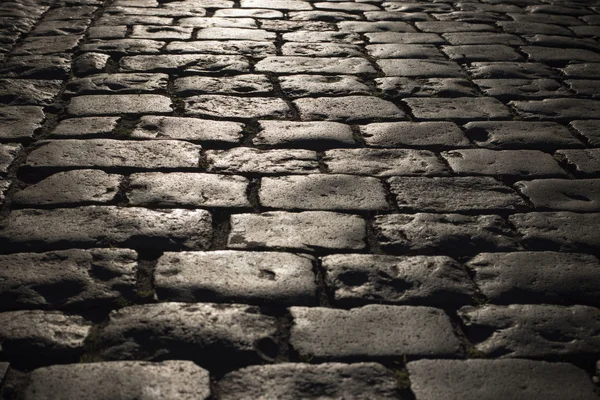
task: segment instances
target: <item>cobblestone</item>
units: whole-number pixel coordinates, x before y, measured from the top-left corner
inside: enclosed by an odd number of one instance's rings
[[[163,114],[172,113],[172,104],[169,98],[164,96],[158,95],[145,94],[141,95],[96,95],[80,96],[72,98],[68,110],[69,115],[74,116],[103,115],[116,115],[125,113],[134,114],[154,113]]]
[[[197,142],[238,143],[242,137],[243,124],[234,122],[205,120],[194,118],[155,116],[142,116],[140,122],[130,135],[131,139],[146,139],[183,140]]]
[[[557,151],[557,154],[565,159],[570,166],[573,166],[577,174],[585,176],[588,175],[598,175],[600,172],[600,166],[599,162],[600,158],[600,149],[583,149],[581,150],[561,150]]]
[[[341,98],[330,97],[310,98],[306,98],[295,100],[294,103],[300,113],[300,118],[305,121],[316,120],[324,120],[350,123],[371,120],[406,119],[405,114],[396,106],[390,102],[377,97],[367,96],[348,96]]]
[[[244,173],[277,174],[285,173],[290,174],[306,174],[318,172],[318,163],[315,151],[301,150],[260,150],[252,148],[239,147],[229,150],[211,150],[206,152],[210,172]]]
[[[25,106],[12,107],[0,107],[0,140],[20,140],[32,138],[35,133],[42,126],[45,116],[42,107]]]
[[[323,122],[319,121],[307,122],[275,121],[262,120],[260,123],[261,130],[253,140],[254,145],[308,148],[315,147],[344,147],[356,145],[350,126],[335,122]]]
[[[394,147],[420,147],[424,148],[431,147],[453,148],[460,147],[469,147],[469,142],[458,126],[450,122],[422,122],[418,123],[410,122],[392,122],[388,123],[377,123],[361,126],[360,129],[365,141],[368,146],[385,148]]]
[[[536,209],[543,210],[559,210],[581,212],[596,212],[600,211],[600,179],[573,180],[561,179],[546,179],[538,180],[517,182],[516,186],[533,204]]]

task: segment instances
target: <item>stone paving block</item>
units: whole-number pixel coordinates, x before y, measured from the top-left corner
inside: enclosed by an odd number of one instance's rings
[[[115,129],[120,118],[118,117],[84,117],[82,118],[74,118],[62,120],[50,134],[51,139],[52,138],[58,137],[67,138],[98,137],[110,135],[113,130]]]
[[[402,211],[452,212],[461,211],[482,211],[511,210],[521,209],[525,207],[525,203],[514,190],[491,177],[393,177],[388,179],[391,192],[395,197],[395,201],[398,208]]]
[[[132,114],[154,113],[161,114],[172,113],[172,102],[168,97],[160,95],[146,94],[117,94],[113,95],[90,95],[73,97],[67,109],[69,116],[105,115]]]
[[[435,33],[411,33],[389,32],[375,32],[373,33],[368,33],[364,34],[371,44],[382,43],[405,44],[428,44],[437,45],[446,43],[442,37]]]
[[[228,238],[228,247],[235,249],[260,249],[264,248],[283,249],[296,249],[304,251],[343,250],[360,250],[365,248],[366,228],[365,222],[360,216],[323,211],[308,211],[297,213],[279,211],[259,214],[237,214],[231,216],[231,231]]]
[[[470,122],[464,125],[467,135],[477,146],[490,149],[499,150],[514,150],[521,149],[548,150],[553,150],[561,148],[578,148],[583,147],[583,144],[573,136],[565,126],[553,122],[493,121],[482,121],[480,122]]]
[[[124,39],[127,35],[127,26],[96,26],[88,28],[88,38],[93,39]]]
[[[444,59],[443,55],[435,46],[426,44],[405,44],[383,43],[381,44],[366,45],[366,49],[371,56],[377,59],[386,58],[396,58],[417,59],[421,58],[426,59]]]
[[[335,304],[343,306],[354,306],[375,303],[422,305],[441,307],[455,307],[471,304],[476,289],[464,268],[451,258],[443,256],[432,257],[424,256],[406,257],[360,254],[334,255],[323,257],[322,262],[325,273],[325,283],[332,292]]]
[[[80,5],[76,6],[71,6],[66,9],[62,7],[53,8],[44,15],[44,20],[48,21],[51,20],[67,20],[76,19],[91,18],[98,8],[92,5]]]
[[[98,52],[123,54],[130,55],[130,54],[159,53],[165,44],[165,42],[161,41],[146,39],[119,39],[111,40],[95,39],[81,45],[78,50],[85,52]],[[117,25],[128,25],[125,23],[121,23]]]
[[[592,147],[600,147],[600,121],[596,120],[581,120],[577,121],[572,121],[569,125],[573,128],[582,136],[583,136]]]
[[[34,207],[49,205],[72,205],[109,203],[115,201],[121,180],[121,175],[109,174],[99,170],[73,170],[57,173],[47,178],[18,192],[13,196],[12,203],[17,205]]]
[[[526,79],[549,78],[558,78],[558,74],[548,66],[540,63],[526,62],[475,62],[465,68],[473,78],[482,79]]]
[[[312,8],[311,4],[307,2],[303,1],[287,0],[241,0],[241,8],[262,8],[269,9],[292,10],[311,10]]]
[[[460,343],[454,332],[449,319],[442,310],[428,307],[369,305],[360,308],[345,310],[321,308],[290,307],[293,320],[290,343],[301,357],[310,357],[319,361],[360,359],[367,360],[392,358],[405,356],[412,357],[455,357],[461,355]]]
[[[502,119],[510,119],[512,116],[508,108],[496,99],[487,97],[459,97],[454,99],[442,98],[404,98],[403,101],[408,104],[416,119],[433,120],[449,119],[458,120],[479,120]]]
[[[358,33],[377,32],[417,32],[411,25],[406,22],[396,21],[377,21],[373,22],[359,21],[342,21],[336,24],[341,32],[354,32]]]
[[[470,143],[456,124],[444,121],[445,122],[403,122],[375,123],[361,126],[360,131],[367,145],[373,147],[423,147],[427,148],[436,147],[446,148],[469,147]]]
[[[358,363],[354,364],[326,363],[315,365],[299,363],[284,363],[275,365],[251,366],[228,374],[218,383],[220,398],[224,400],[254,399],[260,397],[285,400],[300,399],[334,398],[357,399],[364,399],[375,398],[383,400],[398,399],[397,384],[392,373],[379,364],[373,363]]]
[[[11,79],[0,79],[0,98],[4,105],[30,105],[47,106],[52,104],[54,99],[60,91],[62,85],[62,81],[56,80]]]
[[[570,49],[577,49],[577,48],[589,50],[593,52],[598,50],[598,44],[595,40],[572,37],[552,35],[526,35],[524,36],[530,44],[548,47]],[[568,28],[572,29],[575,27],[570,27]]]
[[[244,40],[267,41],[275,40],[276,36],[274,32],[268,32],[264,30],[256,29],[230,28],[218,28],[202,28],[197,33],[197,39],[202,40]]]
[[[60,79],[67,78],[71,70],[71,55],[57,54],[59,55],[28,55],[9,57],[0,69],[0,75],[4,78]]]
[[[94,75],[83,78],[78,78],[70,80],[66,86],[65,93],[70,95],[100,94],[105,93],[109,94],[118,93],[149,93],[161,91],[166,91],[169,77],[167,74],[155,74],[143,73],[123,74],[115,73],[113,74],[102,74]]]
[[[283,44],[281,51],[283,56],[303,56],[326,57],[364,57],[360,47],[356,45],[343,43],[334,43],[330,42],[314,43],[289,42]]]
[[[55,140],[38,142],[38,146],[26,157],[25,167],[36,169],[45,168],[84,168],[88,167],[113,168],[126,168],[149,169],[166,168],[171,169],[178,168],[197,169],[200,161],[200,146],[181,141],[133,141],[106,139],[87,139],[83,140]]]
[[[314,260],[310,256],[276,252],[212,251],[210,252],[183,252],[165,253],[159,260],[155,271],[156,289],[159,300],[191,302],[204,301],[257,303],[270,303],[278,305],[315,305],[317,287],[312,269]]]
[[[206,39],[202,41],[190,41],[182,42],[174,41],[169,43],[165,48],[165,52],[170,53],[192,53],[211,54],[219,56],[228,55],[240,55],[258,58],[263,58],[276,55],[276,49],[274,44],[270,42],[264,42],[244,40],[212,41]]]
[[[270,72],[278,74],[300,74],[309,73],[332,74],[358,74],[375,73],[376,71],[366,59],[357,57],[343,58],[337,57],[323,58],[292,56],[279,56],[275,57],[268,57],[258,62],[255,66],[255,70],[259,72]]]
[[[584,78],[597,79],[600,77],[600,73],[598,72],[598,68],[600,65],[600,63],[582,63],[580,64],[576,63],[574,64],[569,64],[565,67],[560,69],[560,70],[566,77],[571,78]]]
[[[250,68],[248,61],[245,57],[236,55],[216,55],[194,54],[161,54],[159,55],[143,55],[123,57],[119,63],[121,71],[128,72],[136,71],[153,72],[165,72],[169,73],[178,72],[211,73],[233,72],[240,73],[248,72]]]
[[[513,21],[499,21],[497,24],[504,32],[521,35],[534,34],[539,34],[560,35],[571,36],[572,32],[565,28],[555,24],[537,23],[529,21],[525,22]]]
[[[552,156],[537,150],[500,150],[478,149],[463,149],[459,150],[452,150],[441,154],[446,159],[453,171],[460,175],[486,175],[519,178],[543,178],[566,177],[567,175]]]
[[[335,31],[325,31],[321,32],[317,31],[294,31],[296,32],[283,33],[282,39],[287,42],[315,43],[330,42],[352,44],[362,44],[363,42],[360,36],[355,33],[351,33]]]
[[[327,167],[329,172],[333,173],[380,176],[409,175],[425,176],[430,175],[447,175],[447,168],[437,157],[433,152],[425,150],[391,149],[335,149],[326,151],[325,155],[323,159]]]
[[[73,71],[75,75],[79,76],[83,76],[102,72],[105,70],[107,63],[110,58],[108,54],[89,52],[87,52],[75,58],[73,62]]]
[[[304,21],[300,20],[263,20],[261,23],[261,27],[266,30],[271,31],[284,33],[285,32],[290,32],[298,30],[305,30],[320,31],[335,30],[336,26],[334,23],[325,21],[311,20]]]
[[[259,122],[261,130],[253,140],[253,145],[308,148],[333,147],[346,147],[356,145],[351,128],[347,125],[335,122],[318,121],[312,122],[274,121],[263,120]]]
[[[118,299],[126,298],[131,299],[135,289],[137,261],[137,253],[131,250],[119,249],[96,249],[92,250],[70,250],[42,253],[23,253],[7,255],[0,255],[0,289],[1,309],[6,310],[25,308],[74,308],[114,305]]]
[[[597,52],[584,49],[568,49],[556,47],[528,46],[522,46],[521,51],[529,56],[529,60],[538,62],[551,63],[563,63],[578,62],[582,63],[587,62],[596,62],[600,61],[600,56]]]
[[[278,78],[284,94],[288,97],[293,98],[312,96],[338,96],[367,95],[371,94],[371,89],[366,84],[356,77],[340,75],[333,76],[329,75],[292,75]]]
[[[0,225],[0,243],[16,250],[40,250],[79,247],[107,247],[113,245],[120,245],[154,249],[172,249],[203,250],[210,245],[212,233],[211,214],[204,210],[152,210],[134,207],[123,208],[112,206],[88,206],[76,208],[62,208],[50,210],[34,210],[30,209],[14,210]]]
[[[580,305],[570,306],[548,305],[527,305],[513,304],[508,306],[488,305],[477,308],[469,306],[461,308],[458,313],[466,328],[466,335],[474,344],[476,349],[489,357],[500,358],[523,358],[590,357],[598,355],[600,347],[600,337],[597,332],[600,327],[600,309]]]
[[[549,400],[559,400],[567,398],[574,400],[594,400],[598,398],[594,391],[594,387],[586,373],[572,364],[518,359],[490,360],[468,359],[470,360],[420,360],[407,363],[407,367],[411,383],[411,391],[415,394],[416,400],[438,400],[452,398],[458,398],[466,400],[495,399],[522,399],[541,398]]]
[[[571,96],[568,90],[561,86],[560,82],[550,79],[536,79],[532,80],[526,79],[482,79],[473,81],[486,95],[502,99],[520,99],[558,97]]]
[[[432,20],[429,14],[422,12],[404,12],[382,11],[370,11],[362,13],[365,18],[370,21],[392,21],[396,20],[405,21],[425,21]]]
[[[209,150],[205,152],[210,172],[240,173],[261,174],[303,174],[318,173],[319,170],[316,152],[305,150],[286,150],[282,149],[268,150],[262,150],[245,147],[239,147],[228,150]]]
[[[340,10],[356,12],[357,11],[365,12],[366,11],[379,11],[380,9],[378,6],[369,4],[352,2],[336,2],[332,3],[328,2],[318,2],[314,4],[315,8],[322,9]]]
[[[182,359],[194,361],[203,367],[243,366],[264,361],[272,361],[278,350],[278,345],[275,339],[277,332],[276,319],[260,313],[258,307],[237,304],[183,303],[168,302],[164,303],[140,305],[128,307],[110,313],[108,324],[102,328],[98,334],[100,356],[107,360],[127,360],[131,359],[148,360]]]
[[[218,77],[196,76],[184,77],[176,79],[174,83],[174,88],[177,93],[185,96],[204,93],[213,94],[270,94],[273,90],[273,86],[270,80],[264,75],[254,75],[248,74],[229,77]]]
[[[588,149],[558,150],[556,154],[560,157],[564,158],[569,165],[574,167],[575,172],[579,175],[596,175],[600,174],[600,149],[594,148],[596,149]]]
[[[344,97],[332,97],[304,98],[296,100],[292,103],[299,109],[301,120],[323,120],[343,122],[356,122],[370,120],[406,119],[405,113],[392,103],[374,96],[346,96]]]
[[[500,251],[519,250],[513,231],[503,218],[497,215],[482,215],[476,216],[456,214],[438,214],[418,213],[413,215],[403,214],[384,215],[375,217],[374,224],[375,233],[378,241],[385,250],[405,253],[465,255],[477,253],[483,251]]]
[[[457,32],[453,33],[443,33],[442,37],[452,45],[489,45],[493,44],[513,46],[525,44],[525,41],[516,35],[503,33],[487,32]]]
[[[149,39],[164,40],[175,39],[182,40],[191,39],[193,30],[191,27],[171,26],[160,26],[138,25],[134,25],[131,33],[129,36],[130,38]]]
[[[451,61],[430,59],[423,60],[421,59],[379,59],[377,63],[386,76],[421,77],[465,77],[465,73],[457,63]]]
[[[232,28],[245,28],[252,29],[258,27],[256,22],[257,21],[251,18],[231,18],[214,16],[212,17],[196,17],[182,18],[178,19],[177,24],[180,26],[190,26],[196,28],[207,28],[211,27]]]
[[[600,238],[597,234],[597,222],[600,214],[583,214],[571,212],[537,212],[539,213],[515,214],[508,218],[522,236],[521,240],[529,250],[541,250],[595,252],[600,248]]]
[[[184,99],[186,112],[185,110],[186,115],[193,115],[223,118],[253,119],[258,118],[264,118],[283,119],[291,116],[291,111],[286,102],[279,98],[265,97],[241,97],[222,95],[200,95],[189,97]]]
[[[153,363],[138,361],[114,361],[61,365],[57,365],[36,369],[31,373],[29,382],[24,390],[25,398],[33,400],[49,400],[49,395],[56,400],[68,400],[76,398],[85,398],[91,400],[148,397],[165,398],[181,400],[205,400],[210,398],[210,384],[209,373],[192,362],[188,361],[166,361]]]
[[[91,19],[75,19],[71,20],[42,20],[30,33],[31,36],[58,36],[81,35],[85,33],[86,29],[91,23]]]
[[[569,88],[573,91],[579,96],[584,97],[589,97],[597,99],[600,98],[600,81],[596,80],[568,80],[564,82],[569,86]]]
[[[112,15],[106,14],[94,21],[96,26],[112,26],[135,25],[159,25],[168,26],[174,24],[174,18],[169,17],[165,17],[142,15]],[[102,41],[92,42],[97,47]],[[134,40],[143,40],[141,39],[131,39]]]
[[[249,8],[229,8],[227,9],[220,9],[215,11],[214,15],[218,17],[231,18],[243,18],[270,19],[280,19],[284,18],[284,14],[280,11],[276,10],[271,10],[256,8],[253,9]]]
[[[218,121],[179,117],[147,116],[142,116],[140,122],[131,134],[130,138],[141,139],[168,139],[185,140],[195,142],[222,142],[232,144],[239,143],[242,137],[243,126],[241,123],[226,121]]]
[[[376,78],[375,81],[377,88],[385,97],[392,98],[419,97],[455,97],[478,96],[478,93],[473,84],[468,79],[454,78],[424,78],[420,79],[399,77],[388,77],[384,78]]]
[[[302,175],[262,178],[259,193],[259,201],[263,207],[279,209],[296,210],[386,210],[390,208],[383,185],[378,179],[371,177],[359,177],[352,175],[322,174],[315,174],[311,175]]]
[[[490,61],[522,61],[524,58],[511,47],[505,45],[495,44],[492,45],[484,44],[482,45],[465,45],[443,46],[441,50],[452,60],[459,62]]]
[[[5,195],[9,188],[11,183],[10,182],[10,181],[0,178],[0,205],[2,205],[3,204],[5,199]]]
[[[0,144],[0,177],[6,176],[7,173],[10,166],[14,161],[18,154],[22,150],[22,146],[17,144]]]
[[[246,196],[249,182],[246,178],[237,176],[199,173],[165,173],[152,172],[146,173],[131,174],[129,182],[129,189],[127,193],[129,204],[139,206],[158,206],[163,207],[182,206],[205,207],[234,207],[249,208],[250,204]]]
[[[0,353],[4,360],[10,361],[13,366],[21,367],[28,364],[46,364],[52,360],[75,361],[82,354],[84,342],[91,329],[91,324],[80,316],[69,315],[56,311],[26,310],[0,313],[0,343],[2,347]]]
[[[42,107],[28,106],[9,106],[5,107],[0,107],[0,140],[16,140],[31,139],[37,130],[42,127],[42,124],[45,119],[45,115]],[[1,156],[0,158],[5,158]]]
[[[547,304],[581,304],[596,305],[600,299],[600,261],[592,255],[572,253],[545,252],[490,253],[479,254],[465,264],[475,272],[474,279],[481,292],[494,304],[509,304],[513,303],[524,304],[542,303]]]
[[[517,182],[515,185],[533,204],[536,209],[541,210],[555,210],[581,212],[600,212],[600,179],[571,180],[567,179],[545,179],[539,180]]]
[[[32,36],[25,39],[12,53],[16,55],[36,55],[60,53],[70,53],[74,51],[83,37],[82,35],[65,35],[67,36],[51,37],[46,37],[44,36],[40,37]]]

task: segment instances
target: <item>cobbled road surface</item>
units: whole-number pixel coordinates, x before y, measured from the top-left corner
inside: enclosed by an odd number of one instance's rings
[[[0,9],[0,381],[2,399],[54,400],[209,399],[599,400],[600,333],[600,1],[591,0],[1,0]]]

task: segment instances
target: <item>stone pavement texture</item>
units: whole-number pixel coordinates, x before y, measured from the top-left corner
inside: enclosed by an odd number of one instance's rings
[[[0,398],[5,399],[144,399],[271,400],[316,399],[476,400],[599,400],[600,328],[600,1],[596,0],[0,0]]]

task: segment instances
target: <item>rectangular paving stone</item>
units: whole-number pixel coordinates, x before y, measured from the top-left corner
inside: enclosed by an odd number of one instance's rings
[[[397,58],[416,59],[422,58],[425,59],[443,59],[443,55],[435,46],[427,44],[406,44],[385,43],[381,44],[377,44],[367,45],[366,48],[367,52],[373,57],[377,59]]]
[[[364,34],[368,39],[370,44],[382,43],[405,44],[428,44],[437,45],[446,43],[444,39],[439,35],[435,33],[411,33],[389,32],[374,32]]]
[[[286,305],[314,305],[317,300],[316,292],[317,288],[313,271],[313,261],[310,257],[287,253],[275,252],[213,251],[209,252],[179,252],[165,253],[158,261],[155,273],[157,295],[160,301],[179,301],[188,302],[207,301]]]
[[[275,56],[277,52],[275,46],[272,42],[268,42],[244,40],[231,40],[223,41],[204,40],[200,41],[173,41],[167,44],[164,51],[167,53],[190,53],[211,54],[219,56],[226,55],[232,55],[247,56],[257,58],[264,58],[270,56]]]
[[[469,147],[470,143],[457,125],[451,122],[400,122],[376,123],[360,126],[360,131],[367,145],[373,147],[382,147],[386,148],[393,147],[405,147],[428,148],[435,147],[446,148]]]
[[[600,73],[598,72],[598,68],[600,65],[600,63],[577,63],[573,64],[569,64],[565,67],[559,69],[566,77],[571,78],[580,78],[584,79],[586,78],[593,79],[597,79],[600,77]]]
[[[115,129],[120,118],[118,117],[85,117],[81,118],[71,118],[62,120],[50,134],[50,138],[75,138],[108,136]]]
[[[513,399],[541,398],[549,400],[558,400],[566,398],[577,400],[592,400],[597,398],[591,381],[585,372],[571,364],[520,359],[491,360],[469,359],[467,360],[421,360],[409,362],[407,366],[411,384],[411,391],[415,394],[416,400],[440,400],[448,398],[459,398],[465,400],[478,400],[482,398]]]
[[[463,120],[511,119],[512,115],[507,107],[499,101],[493,98],[485,97],[461,97],[453,99],[441,98],[404,98],[403,101],[408,104],[415,118],[425,120],[440,120],[444,119]]]
[[[405,356],[412,357],[456,357],[462,354],[460,343],[454,332],[449,319],[442,310],[426,307],[368,305],[361,308],[346,310],[323,308],[290,307],[293,320],[290,342],[295,351],[302,357],[310,357],[318,361],[363,359],[367,360],[392,358]]]
[[[437,306],[445,308],[471,304],[475,289],[465,269],[453,259],[443,256],[427,256],[399,257],[379,255],[358,254],[340,255],[325,256],[321,261],[325,272],[325,283],[332,292],[335,304],[343,307],[364,305],[370,303],[378,303]]]
[[[391,192],[395,197],[395,201],[398,208],[402,211],[452,212],[461,211],[480,211],[513,210],[525,208],[525,202],[514,190],[491,177],[393,177],[388,179]]]
[[[506,251],[519,249],[514,232],[502,217],[495,215],[482,215],[476,216],[456,214],[438,214],[418,213],[416,214],[399,214],[376,216],[373,224],[377,240],[385,250],[401,253],[464,255],[473,254],[484,251]]]
[[[84,52],[99,52],[104,53],[131,54],[146,54],[150,53],[155,54],[160,53],[166,42],[147,39],[131,39],[117,39],[111,40],[97,39],[93,39],[81,45],[78,50]],[[116,25],[129,25],[123,21],[123,23],[119,23]]]
[[[19,55],[35,55],[61,53],[70,53],[74,51],[83,37],[83,35],[63,35],[58,37],[46,36],[30,36],[24,39],[18,47],[13,50],[12,54]]]
[[[291,117],[291,110],[285,101],[279,98],[267,97],[242,97],[223,95],[200,95],[184,98],[186,115],[193,115],[214,117],[221,118],[258,119],[262,118],[283,119]]]
[[[14,161],[18,154],[22,150],[22,146],[17,144],[0,144],[0,177],[3,177],[7,175],[9,167]]]
[[[553,150],[561,148],[580,148],[584,145],[571,134],[569,130],[564,126],[554,122],[497,121],[478,121],[476,122],[470,122],[464,125],[467,135],[477,146],[490,149],[499,150],[515,150],[520,149],[549,150]]]
[[[600,120],[580,120],[578,121],[571,121],[570,126],[576,130],[592,147],[600,147]]]
[[[275,33],[259,29],[228,28],[222,28],[215,27],[211,28],[202,28],[197,33],[197,39],[202,40],[243,40],[266,41],[270,41],[275,40],[276,36]]]
[[[226,9],[220,9],[215,11],[214,16],[220,17],[231,18],[246,18],[267,19],[265,20],[283,18],[284,16],[283,12],[275,10],[270,10],[262,8],[228,8]]]
[[[447,168],[437,157],[433,152],[425,150],[393,149],[368,149],[335,149],[326,151],[323,160],[327,167],[330,173],[334,173],[364,175],[385,176],[403,175],[414,176],[443,175],[447,175]]]
[[[580,305],[570,306],[548,305],[526,305],[514,304],[509,306],[489,305],[477,308],[468,306],[459,310],[458,314],[465,324],[467,337],[475,344],[475,348],[489,357],[500,358],[545,358],[568,357],[579,359],[597,357],[600,352],[600,337],[597,332],[600,327],[600,311],[596,308]],[[482,330],[488,333],[481,335]]]
[[[375,32],[417,32],[411,25],[406,22],[396,21],[380,21],[370,22],[362,21],[342,21],[336,24],[341,32],[354,32],[358,33]]]
[[[270,94],[273,90],[273,85],[266,75],[262,75],[247,74],[230,77],[189,76],[176,79],[174,83],[174,90],[179,94],[185,96],[199,94],[264,94]]]
[[[475,32],[496,31],[495,26],[491,24],[483,24],[463,22],[447,21],[423,21],[414,23],[420,31],[425,32],[443,33],[452,32]]]
[[[460,175],[482,175],[501,176],[519,178],[543,178],[566,177],[567,175],[552,156],[537,150],[500,150],[478,149],[462,149],[460,150],[453,150],[442,153],[442,157],[446,159],[453,171]]]
[[[457,63],[451,61],[431,59],[378,59],[377,63],[386,76],[419,77],[465,77],[466,74]]]
[[[442,46],[441,50],[452,60],[459,62],[492,61],[522,61],[525,59],[510,46],[498,44],[474,44],[472,45],[464,45]]]
[[[0,308],[7,310],[23,308],[70,308],[114,306],[119,298],[132,299],[136,282],[137,255],[136,251],[121,249],[95,249],[93,250],[70,250],[42,253],[22,253],[7,255],[0,255]]]
[[[205,400],[210,398],[210,384],[209,373],[192,362],[188,361],[165,361],[152,363],[141,361],[117,361],[113,362],[100,362],[60,365],[55,365],[34,370],[24,391],[26,398],[33,400],[44,400],[47,393],[52,393],[55,400],[64,400],[84,397],[90,400],[99,400],[107,398],[135,397],[142,393],[150,391],[155,395],[166,398],[193,399]],[[152,382],[152,388],[148,388],[148,382]],[[112,382],[108,386],[105,382]]]
[[[168,40],[175,39],[182,40],[191,39],[193,30],[191,27],[171,26],[161,26],[139,25],[133,25],[131,34],[128,36],[131,38],[147,39]]]
[[[41,128],[45,117],[42,107],[28,106],[8,106],[6,107],[0,107],[0,140],[18,140],[29,139],[33,137],[37,130]]]
[[[512,46],[525,44],[525,41],[516,35],[503,33],[487,32],[455,32],[453,33],[443,33],[442,37],[452,45],[488,45],[493,44],[508,45]]]
[[[269,9],[292,10],[311,10],[312,8],[311,4],[307,2],[303,1],[287,0],[241,0],[241,8],[262,8]]]
[[[536,210],[553,210],[583,212],[600,212],[600,179],[579,179],[575,180],[567,179],[540,179],[542,180],[525,181],[517,182],[515,185],[533,204]]]
[[[309,73],[332,74],[360,74],[375,73],[376,71],[366,59],[357,57],[343,58],[338,57],[324,58],[289,56],[279,56],[275,57],[267,57],[259,61],[255,66],[255,70],[259,72],[270,72],[278,74],[296,74]]]
[[[597,80],[586,80],[583,79],[579,80],[566,80],[564,84],[567,84],[571,90],[575,92],[577,96],[584,97],[589,97],[597,99],[600,97],[598,94],[600,91],[600,82]]]
[[[316,120],[323,120],[343,122],[347,123],[373,120],[406,119],[405,113],[392,103],[374,96],[346,96],[342,97],[330,97],[304,98],[292,101],[300,113],[300,118],[305,121]]]
[[[600,299],[600,261],[596,257],[584,254],[549,252],[491,253],[480,254],[469,261],[466,265],[475,272],[474,279],[481,292],[494,304],[532,304],[536,303],[549,304],[579,304],[596,305]]]
[[[88,167],[105,168],[173,169],[178,168],[197,169],[200,161],[200,146],[181,141],[133,141],[106,139],[87,139],[83,140],[55,140],[38,142],[38,146],[26,157],[25,167],[34,169],[47,168],[84,168]]]
[[[272,146],[298,148],[348,147],[356,145],[352,130],[350,126],[336,122],[317,121],[311,122],[277,121],[261,120],[259,122],[261,130],[253,139],[253,144],[260,146]]]
[[[163,207],[182,206],[205,207],[229,207],[250,208],[250,204],[246,196],[249,182],[246,178],[237,176],[199,173],[165,173],[151,172],[132,174],[129,179],[129,186],[126,194],[130,204],[138,206],[156,206]]]
[[[104,204],[116,201],[122,176],[114,174],[108,174],[99,170],[73,170],[54,174],[37,183],[27,187],[15,193],[12,199],[12,204],[35,208],[48,205],[61,206],[69,205]]]
[[[128,26],[93,26],[88,29],[88,38],[93,39],[122,39],[126,38]]]
[[[527,249],[541,251],[546,250],[584,252],[597,252],[600,247],[600,238],[597,234],[597,223],[600,214],[586,214],[570,212],[535,212],[537,213],[515,214],[508,218],[522,236],[522,241]]]
[[[531,46],[521,46],[521,51],[528,55],[530,61],[549,63],[559,63],[564,65],[563,63],[577,62],[581,63],[594,62],[600,61],[600,56],[597,52],[584,49],[563,48],[553,47]],[[552,32],[551,34],[556,34],[556,32]],[[536,32],[540,34],[544,32]]]
[[[288,42],[283,44],[281,51],[283,56],[303,56],[326,57],[364,57],[361,49],[358,45],[343,43],[327,42],[313,43],[295,42]]]
[[[214,73],[233,72],[240,73],[249,72],[250,68],[250,64],[245,57],[237,55],[216,55],[194,54],[161,54],[159,55],[150,55],[128,56],[122,58],[119,62],[119,70],[126,72],[140,71],[145,72],[164,72],[168,73],[181,72],[208,73]]]
[[[130,135],[130,138],[141,139],[159,139],[168,140],[172,139],[196,142],[212,142],[234,144],[239,143],[243,135],[243,124],[236,122],[207,120],[195,118],[157,116],[142,116],[140,122]]]
[[[277,323],[275,318],[261,314],[258,307],[238,304],[188,303],[166,302],[167,303],[139,305],[120,309],[111,313],[107,325],[102,328],[98,334],[99,348],[98,355],[107,360],[119,360],[142,359],[155,361],[167,359],[180,359],[193,361],[202,367],[211,368],[237,367],[272,360],[276,355],[278,345],[276,341]]]
[[[259,214],[236,214],[231,216],[231,231],[228,238],[227,248],[238,249],[295,249],[305,251],[344,250],[360,250],[365,248],[366,228],[365,222],[360,216],[323,211],[308,211],[297,213],[279,211]]]
[[[207,28],[211,27],[232,28],[246,28],[250,29],[258,27],[256,22],[257,21],[251,18],[236,18],[218,17],[215,16],[211,17],[191,17],[178,19],[177,24],[180,26],[190,26],[196,28]]]
[[[5,105],[15,106],[22,105],[47,106],[51,105],[61,89],[62,81],[58,80],[26,79],[0,79],[0,97]],[[32,115],[33,119],[36,116]]]
[[[416,78],[394,77],[375,78],[376,88],[382,93],[384,97],[391,98],[422,97],[452,97],[479,96],[475,86],[469,80],[461,78]]]
[[[13,210],[6,220],[0,225],[0,244],[16,250],[45,250],[78,247],[106,247],[114,245],[132,246],[150,249],[177,249],[200,250],[206,249],[210,244],[212,235],[211,214],[204,210],[152,210],[134,207],[123,208],[112,206],[88,206],[76,208],[64,208],[49,210],[37,210],[29,209]]]
[[[21,78],[44,79],[66,79],[71,71],[71,55],[63,54],[58,55],[27,55],[10,57],[6,59],[0,71],[0,75],[4,78]]]
[[[286,42],[316,43],[329,42],[352,44],[362,44],[363,42],[361,38],[358,34],[338,31],[294,31],[296,32],[283,33],[282,39]]]
[[[517,79],[556,78],[558,78],[558,74],[548,66],[542,63],[524,62],[475,62],[466,67],[467,72],[474,78],[481,79],[506,79],[510,78]]]
[[[95,21],[95,26],[111,26],[134,25],[139,25],[143,24],[148,25],[159,25],[168,26],[174,24],[174,18],[170,17],[166,17],[142,15],[113,15],[105,14]]]
[[[245,147],[239,147],[228,150],[210,150],[206,151],[206,157],[208,164],[208,171],[213,172],[263,174],[304,174],[319,173],[319,168],[316,152],[307,150],[286,150],[282,149],[266,150],[262,150]]]
[[[172,102],[168,97],[160,95],[146,94],[117,94],[113,95],[90,95],[73,97],[70,102],[67,111],[70,116],[105,115],[132,114],[140,114],[151,113],[164,114],[172,112]]]
[[[362,81],[356,77],[352,76],[337,75],[333,76],[329,75],[294,75],[292,76],[284,76],[279,78],[279,82],[282,90],[285,95],[290,98],[324,96],[337,96],[335,97],[358,95],[371,95],[371,88]]]
[[[558,150],[556,154],[566,160],[569,165],[573,167],[577,175],[587,176],[590,175],[596,175],[600,174],[600,149],[596,148],[594,149],[585,149],[577,150],[579,149]]]
[[[371,177],[361,177],[353,175],[321,174],[301,175],[266,178],[261,179],[261,184],[258,195],[260,203],[263,207],[279,209],[296,210],[385,210],[390,208],[383,185],[378,179]]]
[[[568,97],[572,94],[558,82],[551,79],[481,79],[473,81],[486,95],[505,100],[512,99],[529,99],[555,97]]]
[[[166,91],[168,83],[169,76],[165,74],[155,74],[141,73],[125,74],[114,73],[110,74],[100,74],[88,76],[84,78],[76,78],[69,81],[65,90],[65,94],[72,95],[96,94],[109,93],[151,93],[161,91]]]

